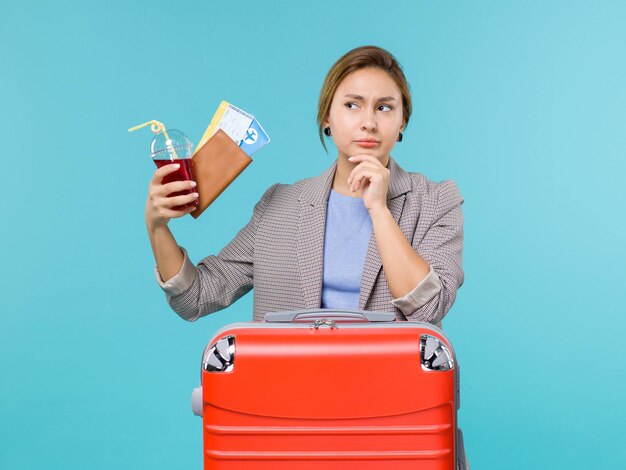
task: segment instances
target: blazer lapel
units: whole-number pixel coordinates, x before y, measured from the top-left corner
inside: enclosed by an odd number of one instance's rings
[[[406,197],[406,193],[411,190],[411,180],[409,175],[390,157],[388,167],[390,171],[390,179],[387,198],[387,205],[396,223],[399,223]],[[382,264],[374,232],[372,232],[368,245],[361,281],[359,301],[359,309],[363,310],[366,304],[369,299],[377,278],[382,267]]]
[[[337,162],[336,162],[319,176],[308,180],[299,198],[300,210],[298,228],[298,245],[297,249],[305,307],[307,309],[320,308],[323,277],[323,265],[326,212],[328,198],[334,176],[336,170]]]

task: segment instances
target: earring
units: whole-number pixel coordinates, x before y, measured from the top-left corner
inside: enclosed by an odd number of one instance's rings
[[[326,136],[331,136],[331,131],[330,127],[325,127],[323,131]]]
[[[398,142],[402,142],[403,138],[403,135],[401,131],[399,134],[399,136],[397,140]]]

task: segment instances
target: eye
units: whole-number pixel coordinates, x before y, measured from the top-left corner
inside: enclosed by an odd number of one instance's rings
[[[343,105],[345,106],[349,109],[355,109],[355,108],[351,106],[359,106],[354,102],[347,102]]]
[[[387,105],[381,105],[377,108],[380,110],[383,110],[384,112],[388,112],[394,109],[393,106]],[[380,108],[386,108],[386,110],[382,109]]]

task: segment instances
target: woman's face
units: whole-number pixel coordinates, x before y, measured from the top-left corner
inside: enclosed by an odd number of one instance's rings
[[[333,97],[329,114],[324,127],[330,127],[333,140],[339,152],[339,158],[360,154],[365,154],[374,156],[386,165],[388,157],[398,138],[399,134],[404,127],[402,99],[401,92],[391,77],[381,69],[368,67],[349,74],[339,85]]]

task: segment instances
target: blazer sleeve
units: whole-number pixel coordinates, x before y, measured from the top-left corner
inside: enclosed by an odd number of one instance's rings
[[[442,320],[451,308],[455,300],[457,291],[464,281],[464,273],[462,267],[462,258],[464,231],[463,224],[464,220],[461,208],[464,201],[454,181],[448,180],[439,184],[435,214],[432,224],[422,239],[413,241],[415,250],[430,264],[430,271],[426,278],[410,293],[402,299],[397,299],[392,302],[404,313],[408,321],[422,321],[440,325]]]
[[[250,220],[224,248],[216,255],[210,255],[203,259],[194,267],[183,248],[185,259],[180,272],[165,284],[156,271],[157,281],[164,291],[168,302],[172,309],[182,318],[188,321],[194,321],[201,317],[219,310],[226,308],[248,292],[253,288],[253,267],[255,236],[258,225],[278,185],[276,184],[268,189],[254,207],[253,214]]]

